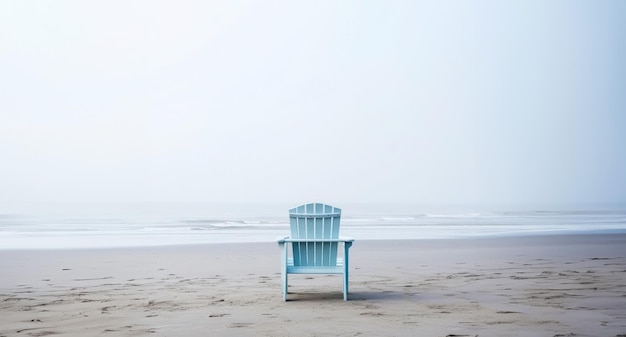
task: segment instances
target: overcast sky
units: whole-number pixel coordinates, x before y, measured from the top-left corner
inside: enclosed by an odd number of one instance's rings
[[[184,1],[19,1],[0,2],[0,201],[251,201],[308,202],[539,203],[626,202],[626,1]]]

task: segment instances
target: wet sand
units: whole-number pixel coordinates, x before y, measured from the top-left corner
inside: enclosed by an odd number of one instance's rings
[[[272,243],[228,244],[115,249],[71,250],[0,250],[0,336],[325,336],[595,336],[626,336],[626,234],[610,235],[584,235],[445,240],[379,241],[357,241],[351,250],[350,301],[342,301],[340,275],[290,275],[289,302],[283,302],[281,297],[278,246]]]

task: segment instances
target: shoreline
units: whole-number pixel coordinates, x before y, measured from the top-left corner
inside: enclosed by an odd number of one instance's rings
[[[418,238],[380,239],[360,238],[348,235],[350,237],[354,238],[356,242],[399,242],[406,241],[429,242],[444,242],[449,241],[454,242],[461,241],[486,240],[484,241],[495,240],[535,239],[550,238],[558,240],[559,238],[592,237],[626,236],[626,229],[622,230],[577,231],[551,232],[539,232],[515,234],[478,235],[472,236],[443,237],[439,238]],[[226,241],[224,242],[200,242],[178,243],[159,243],[147,245],[116,245],[112,246],[78,247],[50,247],[4,248],[0,247],[0,253],[10,251],[65,251],[96,250],[141,249],[152,249],[184,247],[197,247],[217,245],[265,245],[277,243],[274,241]]]
[[[58,334],[66,336],[91,336],[105,333],[111,336],[169,336],[173,335],[202,336],[209,331],[217,335],[234,336],[346,335],[402,336],[418,334],[428,336],[568,336],[616,336],[626,333],[626,290],[626,234],[596,234],[592,235],[557,235],[490,238],[407,240],[357,240],[351,250],[350,301],[342,301],[340,276],[291,275],[289,301],[283,303],[280,293],[279,249],[276,243],[219,244],[54,250],[0,250],[0,314],[0,336],[40,336]]]

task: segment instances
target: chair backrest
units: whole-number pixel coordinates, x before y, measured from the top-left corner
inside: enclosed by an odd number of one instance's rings
[[[340,223],[341,209],[329,205],[318,203],[309,203],[289,210],[290,219],[291,237],[295,239],[337,239],[339,236],[339,227]],[[293,243],[293,257],[295,266],[336,266],[337,262],[337,242],[316,242],[314,243]]]

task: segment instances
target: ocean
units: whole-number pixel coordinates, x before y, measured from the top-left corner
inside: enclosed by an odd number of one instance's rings
[[[127,247],[242,242],[271,242],[282,236],[289,235],[288,209],[298,205],[273,203],[22,203],[0,204],[0,249],[59,249]],[[357,240],[440,239],[459,239],[477,237],[565,234],[598,233],[626,233],[626,207],[611,206],[541,207],[508,207],[428,206],[416,204],[335,204],[342,209],[341,236],[350,236]]]

